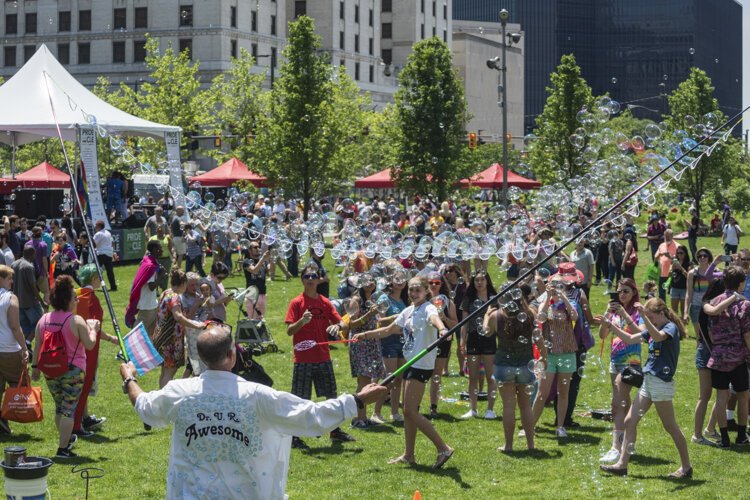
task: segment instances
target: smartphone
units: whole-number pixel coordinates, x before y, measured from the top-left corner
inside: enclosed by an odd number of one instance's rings
[[[610,302],[616,303],[620,303],[619,298],[619,293],[615,292],[611,292],[610,294],[609,292],[610,298]]]
[[[728,263],[732,262],[732,256],[730,255],[724,255],[720,257],[720,262]]]

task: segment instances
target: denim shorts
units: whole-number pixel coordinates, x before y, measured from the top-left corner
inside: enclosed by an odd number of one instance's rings
[[[671,299],[675,299],[684,300],[686,296],[687,290],[685,289],[670,288],[670,297]]]
[[[532,384],[536,378],[534,373],[529,370],[527,366],[495,365],[494,370],[494,378],[498,384],[505,383],[510,383],[526,385]]]
[[[701,308],[701,306],[691,304],[689,310],[689,315],[690,321],[694,324],[698,324],[699,320],[699,316]]]
[[[402,337],[399,335],[392,335],[381,340],[381,354],[383,358],[404,358],[403,351],[403,346]]]
[[[564,374],[573,373],[577,371],[576,357],[576,353],[568,353],[556,354],[548,353],[547,360],[547,364],[546,373],[559,373]]]
[[[697,369],[708,369],[707,364],[711,354],[709,349],[705,342],[699,341],[697,347],[695,357],[695,365]]]

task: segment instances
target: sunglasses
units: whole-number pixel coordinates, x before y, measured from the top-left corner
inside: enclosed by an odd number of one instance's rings
[[[616,293],[620,294],[628,294],[632,293],[632,291],[628,289],[624,289],[616,291],[618,292]]]
[[[302,279],[307,280],[315,280],[319,278],[319,275],[317,274],[306,274],[302,276]]]
[[[710,257],[706,254],[701,254],[696,257],[700,259],[704,258],[708,259]]]
[[[432,280],[428,282],[430,283],[428,284],[433,285],[440,285],[442,282],[439,280]]]

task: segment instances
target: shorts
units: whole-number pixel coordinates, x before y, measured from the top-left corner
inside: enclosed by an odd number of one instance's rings
[[[185,256],[187,250],[185,241],[183,237],[178,237],[176,236],[172,238],[173,247],[177,256]]]
[[[476,335],[470,333],[467,340],[466,353],[470,355],[494,355],[497,351],[497,341],[495,336],[488,337]]]
[[[708,361],[711,355],[710,351],[707,345],[703,341],[699,341],[697,346],[695,358],[695,365],[697,369],[708,369]]]
[[[643,384],[639,390],[638,394],[643,397],[650,399],[653,402],[659,402],[672,401],[675,391],[675,385],[674,380],[667,382],[649,373],[645,373]]]
[[[699,315],[701,310],[701,306],[695,305],[690,305],[689,311],[689,315],[690,321],[694,324],[698,324],[699,320]]]
[[[687,290],[685,289],[670,288],[670,298],[673,299],[684,300],[686,296]]]
[[[381,354],[383,358],[399,358],[404,359],[403,350],[403,344],[401,341],[402,337],[398,335],[391,335],[380,340],[381,348]]]
[[[434,370],[428,370],[415,368],[411,367],[405,372],[403,376],[403,380],[416,380],[422,383],[427,383],[431,378]]]
[[[441,358],[443,359],[448,358],[451,352],[452,341],[443,341],[438,345],[437,350],[437,358]]]
[[[546,373],[559,373],[564,374],[576,372],[577,367],[576,362],[576,353],[570,353],[556,354],[548,353],[547,360],[547,364]]]
[[[537,379],[534,373],[528,369],[528,366],[499,365],[495,365],[494,372],[494,379],[498,384],[505,383],[509,383],[527,385],[531,384]]]
[[[66,373],[56,378],[46,378],[47,385],[55,403],[55,414],[67,418],[73,418],[78,404],[84,383],[85,373],[78,367],[74,367]]]
[[[337,397],[337,389],[333,366],[331,360],[319,363],[294,363],[291,393],[299,397],[310,401],[314,384],[316,396],[332,399]]]
[[[719,390],[728,390],[730,382],[736,392],[740,392],[747,391],[749,386],[749,377],[747,365],[743,363],[729,372],[724,372],[712,369],[711,370],[712,388]]]

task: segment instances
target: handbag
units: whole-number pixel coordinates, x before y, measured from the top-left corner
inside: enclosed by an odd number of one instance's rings
[[[43,412],[41,387],[31,387],[28,370],[24,367],[17,387],[10,387],[6,389],[3,400],[1,415],[3,419],[16,422],[23,423],[37,422],[43,420]]]
[[[625,261],[625,266],[630,267],[634,267],[637,265],[638,261],[638,255],[634,248],[632,248],[630,253],[626,260]]]
[[[629,385],[640,388],[643,384],[644,376],[642,371],[640,367],[636,365],[629,365],[621,372],[621,378],[623,382]]]

